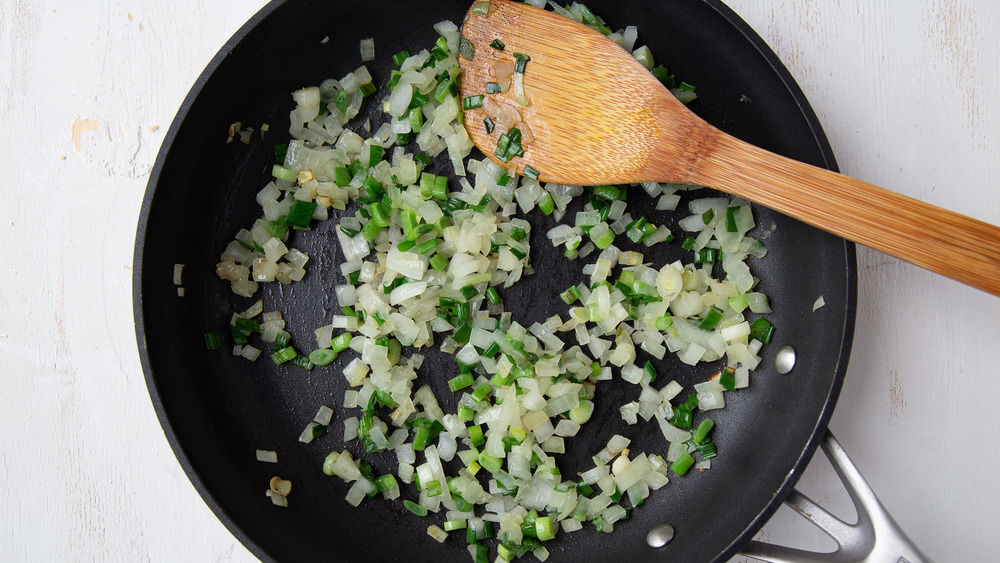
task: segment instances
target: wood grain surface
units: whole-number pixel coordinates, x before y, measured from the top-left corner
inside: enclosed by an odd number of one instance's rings
[[[0,485],[5,502],[0,544],[5,559],[20,561],[246,561],[254,559],[207,509],[172,455],[150,405],[136,351],[130,297],[133,241],[140,203],[157,149],[184,95],[215,52],[264,2],[260,0],[112,0],[105,2],[6,0],[0,3],[0,149],[8,174],[0,184],[0,239],[4,244],[0,280]],[[1000,3],[966,0],[895,2],[816,0],[727,0],[777,52],[812,102],[845,174],[995,224],[1000,222]],[[831,427],[899,524],[937,561],[986,561],[1000,549],[994,523],[999,515],[1000,419],[994,404],[1000,392],[1000,300],[881,254],[859,248],[859,311],[852,361]],[[852,505],[821,455],[805,470],[799,489],[850,520]],[[760,532],[759,539],[828,550],[833,542],[784,508]]]

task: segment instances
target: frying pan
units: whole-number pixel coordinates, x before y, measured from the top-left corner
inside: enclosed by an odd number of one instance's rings
[[[168,132],[151,175],[141,212],[134,255],[134,305],[138,347],[152,403],[181,466],[212,510],[250,551],[263,560],[436,561],[468,558],[463,539],[452,538],[440,545],[425,533],[434,518],[417,518],[395,503],[374,498],[353,509],[343,499],[348,485],[319,471],[326,453],[343,449],[339,412],[329,434],[306,445],[296,439],[321,405],[339,406],[346,384],[339,372],[349,354],[327,367],[308,372],[289,365],[275,366],[265,357],[253,363],[204,347],[203,333],[224,331],[233,312],[245,309],[253,300],[236,296],[213,274],[220,252],[236,232],[260,216],[253,196],[269,179],[273,144],[288,140],[287,114],[294,107],[289,92],[343,75],[360,65],[359,39],[374,37],[378,58],[367,65],[380,86],[388,80],[391,53],[430,46],[436,38],[431,25],[445,18],[459,24],[469,0],[433,2],[288,0],[271,2],[242,27],[214,58],[186,98]],[[765,209],[757,208],[757,237],[765,238],[769,255],[751,265],[772,302],[777,331],[747,389],[727,394],[727,409],[713,413],[718,456],[709,471],[674,478],[608,536],[589,527],[546,543],[555,560],[604,561],[611,559],[690,561],[726,560],[754,535],[791,491],[824,434],[843,381],[852,342],[856,304],[855,248],[852,244]],[[806,99],[772,51],[738,16],[716,0],[629,1],[595,0],[587,4],[615,29],[634,23],[660,63],[699,89],[691,108],[715,126],[759,146],[811,164],[836,170],[834,156]],[[298,348],[309,350],[313,329],[326,323],[337,308],[331,288],[342,281],[337,266],[342,259],[331,220],[292,235],[290,244],[311,255],[309,274],[295,286],[268,285],[259,292],[266,310],[282,309]],[[578,279],[581,262],[568,262],[543,237],[554,221],[537,213],[530,214],[533,275],[502,295],[506,306],[524,326],[565,310],[556,295]],[[615,432],[632,439],[632,451],[664,454],[667,446],[655,425],[625,425],[617,407],[638,397],[638,387],[617,380],[598,384],[594,418],[568,446],[560,462],[568,479],[591,466],[590,459]],[[456,365],[451,357],[430,349],[422,374],[447,411],[456,401],[445,385]],[[718,364],[691,368],[670,357],[655,363],[663,382],[674,379],[688,388],[718,370]],[[274,474],[294,482],[288,508],[273,507],[263,493]],[[646,532],[663,522],[673,524],[677,537],[660,551],[646,545]],[[773,367],[775,352],[783,345],[795,346],[799,361],[790,375],[779,375]],[[228,126],[238,121],[257,130],[251,143],[226,143]],[[675,243],[645,254],[658,265],[688,256]],[[395,462],[391,454],[366,456],[378,473],[394,470]],[[178,297],[171,277],[175,263],[184,263],[184,297]],[[280,463],[273,465],[255,461],[255,449],[276,450]],[[677,215],[647,216],[676,230]],[[374,123],[383,119],[377,103],[364,106]],[[813,304],[821,295],[827,305],[813,312]]]

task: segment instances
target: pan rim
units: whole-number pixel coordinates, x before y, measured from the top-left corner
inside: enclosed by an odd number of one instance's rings
[[[161,144],[148,181],[140,209],[133,255],[132,299],[135,329],[140,362],[151,402],[167,442],[189,481],[212,512],[233,536],[256,557],[263,561],[276,561],[242,527],[233,520],[196,471],[180,439],[174,430],[171,418],[164,407],[149,356],[145,329],[142,287],[144,250],[150,212],[164,164],[179,130],[192,106],[211,77],[233,49],[262,21],[288,0],[271,0],[247,20],[223,45],[198,76],[179,107]]]
[[[177,111],[159,149],[146,188],[140,210],[133,255],[132,297],[135,329],[140,362],[151,402],[164,435],[186,476],[213,513],[240,542],[257,558],[267,561],[276,560],[238,524],[234,521],[196,471],[165,409],[149,357],[142,291],[144,251],[150,212],[164,165],[181,125],[206,84],[235,47],[260,23],[289,0],[271,0],[243,24],[213,57],[195,81]],[[854,336],[857,305],[857,259],[855,244],[844,240],[846,286],[845,307],[846,320],[841,340],[842,345],[829,393],[809,439],[792,468],[771,500],[741,534],[721,552],[715,561],[724,561],[737,554],[741,546],[752,538],[773,515],[791,492],[814,455],[828,426],[841,391],[848,366]],[[794,100],[822,156],[823,166],[833,171],[839,170],[828,140],[816,115],[798,84],[776,54],[748,23],[721,0],[700,0],[736,30],[768,65]]]

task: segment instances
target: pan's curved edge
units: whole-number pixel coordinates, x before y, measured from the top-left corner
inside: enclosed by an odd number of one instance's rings
[[[186,475],[207,505],[232,534],[259,559],[270,562],[273,558],[228,516],[194,470],[174,431],[165,410],[153,375],[146,342],[146,332],[143,320],[142,268],[148,217],[163,164],[182,121],[205,84],[223,61],[248,32],[287,1],[272,0],[242,26],[224,45],[197,79],[182,103],[165,136],[150,176],[140,210],[133,256],[133,310],[139,356],[151,401],[166,438]],[[814,454],[830,420],[846,374],[853,339],[857,302],[857,269],[855,244],[845,241],[846,283],[845,310],[847,321],[844,327],[843,342],[835,374],[825,406],[812,432],[811,437],[792,469],[774,494],[774,498],[735,541],[734,540],[716,560],[726,561],[738,552],[739,548],[759,531],[790,493]],[[808,123],[816,144],[821,150],[824,166],[831,170],[838,170],[834,154],[819,122],[806,97],[778,57],[755,31],[721,0],[702,0],[742,34],[771,66],[797,104],[802,115]]]
[[[172,121],[161,145],[148,181],[140,209],[133,254],[132,301],[135,331],[140,362],[150,399],[164,435],[182,469],[200,496],[213,513],[238,540],[244,546],[261,561],[275,561],[243,529],[232,520],[200,478],[194,469],[173,428],[162,402],[160,393],[153,374],[148,352],[145,322],[143,318],[143,293],[142,289],[144,249],[150,211],[164,163],[180,126],[195,100],[209,79],[224,60],[251,30],[283,4],[287,0],[272,0],[246,21],[220,49],[198,77],[184,99]]]
[[[841,391],[848,366],[854,336],[857,305],[857,257],[855,243],[844,240],[846,269],[845,322],[841,352],[837,364],[836,371],[825,406],[800,457],[774,494],[773,499],[736,540],[735,539],[715,561],[726,561],[738,554],[740,548],[754,536],[774,514],[791,492],[814,455],[826,431]],[[711,8],[738,30],[769,64],[796,102],[802,115],[807,121],[816,144],[821,150],[824,167],[832,171],[840,172],[831,146],[816,115],[804,93],[777,55],[750,25],[721,0],[702,0]]]

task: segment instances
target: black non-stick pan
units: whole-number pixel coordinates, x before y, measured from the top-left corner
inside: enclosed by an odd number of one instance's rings
[[[135,248],[134,299],[138,344],[152,402],[180,463],[209,506],[240,541],[261,559],[289,560],[445,561],[468,558],[463,537],[438,544],[425,531],[439,519],[415,517],[396,504],[375,497],[352,509],[343,499],[348,485],[320,471],[326,452],[343,449],[339,412],[330,433],[305,446],[296,439],[321,404],[340,406],[346,384],[340,370],[349,355],[310,373],[290,365],[276,366],[265,356],[253,364],[223,351],[206,351],[202,334],[225,331],[232,313],[246,308],[253,300],[236,296],[213,272],[220,252],[236,233],[260,215],[253,195],[269,180],[274,144],[286,141],[292,90],[342,76],[360,65],[359,40],[373,37],[378,59],[367,65],[380,86],[388,80],[391,54],[405,48],[414,52],[434,43],[433,24],[447,18],[460,25],[468,0],[434,2],[289,0],[272,2],[235,34],[200,77],[185,100],[165,139],[145,195]],[[727,409],[715,414],[718,455],[709,471],[674,478],[607,536],[589,526],[546,543],[556,561],[660,560],[692,562],[726,559],[753,536],[786,497],[813,454],[833,410],[847,365],[855,317],[856,270],[854,245],[765,209],[757,209],[757,237],[766,238],[768,256],[751,264],[772,304],[776,334],[749,388],[727,395]],[[762,40],[718,0],[626,1],[595,0],[587,3],[616,29],[634,23],[659,61],[698,90],[692,109],[726,132],[789,157],[833,169],[837,166],[818,121],[789,74]],[[333,220],[294,234],[290,244],[311,254],[309,275],[294,286],[269,285],[261,291],[266,310],[282,309],[294,338],[308,351],[313,329],[328,322],[336,307],[331,288],[341,280]],[[503,295],[506,306],[525,325],[566,310],[556,296],[579,276],[580,262],[568,262],[543,237],[553,220],[531,213],[534,275]],[[571,442],[563,459],[565,471],[583,471],[613,432],[632,438],[632,449],[665,455],[667,445],[655,424],[625,425],[617,407],[638,397],[638,387],[618,380],[598,384],[595,419]],[[454,373],[454,360],[433,349],[421,374],[447,408],[455,405],[445,383]],[[673,378],[688,387],[709,377],[719,365],[691,368],[669,358],[657,363],[662,383]],[[263,493],[274,474],[294,482],[287,509],[273,506]],[[673,524],[677,537],[659,551],[646,545],[646,533],[661,522]],[[795,346],[799,361],[790,375],[779,375],[773,367],[774,353],[783,345]],[[676,242],[646,255],[658,265],[687,256]],[[238,121],[257,130],[249,144],[227,141],[229,125]],[[379,472],[394,469],[392,455],[368,457]],[[183,264],[184,297],[178,297],[172,275],[176,263]],[[255,449],[276,450],[279,464],[256,462]],[[382,120],[378,104],[367,104],[372,120]],[[680,213],[655,218],[674,227]],[[813,304],[821,295],[827,305],[813,312]]]

